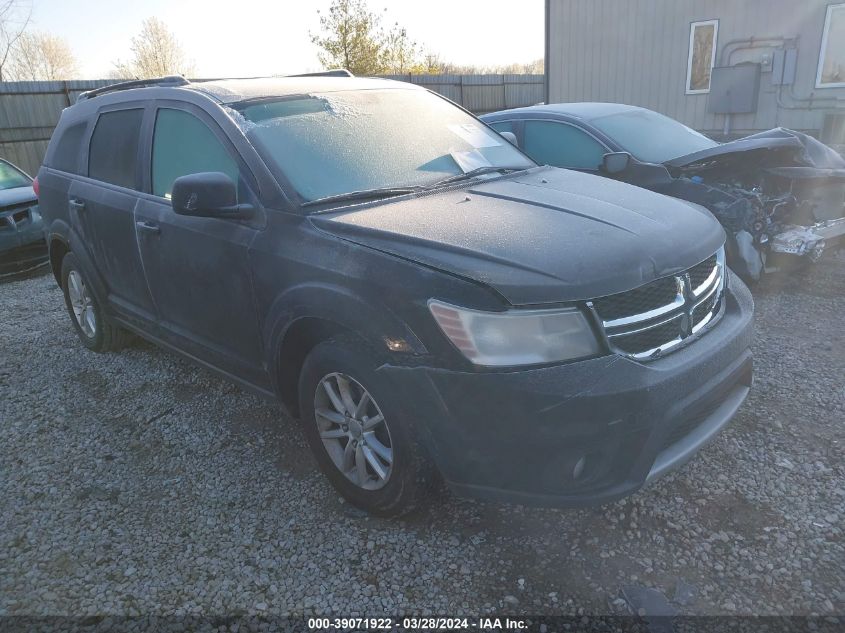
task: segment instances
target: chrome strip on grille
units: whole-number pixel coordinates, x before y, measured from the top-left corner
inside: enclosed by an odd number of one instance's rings
[[[615,328],[638,323],[650,320],[669,313],[683,306],[685,302],[682,283],[678,283],[678,291],[673,302],[657,308],[641,313],[602,322],[605,328]]]
[[[674,277],[678,290],[674,300],[664,305],[653,307],[637,313],[605,320],[601,316],[599,304],[608,297],[587,304],[602,327],[609,347],[617,353],[639,360],[654,359],[674,348],[695,338],[716,321],[723,311],[723,298],[726,274],[723,248],[716,255]],[[706,272],[699,267],[714,259],[715,263],[703,282],[693,289],[691,275],[699,280]],[[712,304],[704,315],[697,314],[702,305]],[[666,334],[666,340],[650,341],[649,332],[652,339]],[[609,298],[619,297],[624,300],[627,293],[620,293]],[[677,321],[677,329],[671,325]],[[666,278],[659,280],[665,284]]]

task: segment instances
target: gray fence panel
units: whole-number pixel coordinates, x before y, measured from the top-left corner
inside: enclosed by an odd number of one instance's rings
[[[36,173],[42,161],[50,137],[63,109],[74,102],[81,92],[114,83],[114,80],[74,80],[67,81],[0,82],[0,156],[17,165],[32,175]]]
[[[111,84],[116,80],[74,80],[70,81],[0,82],[0,155],[33,175],[37,172],[43,158],[49,139],[63,109],[74,103],[81,92]],[[460,75],[450,74],[428,75],[403,75],[384,75],[383,77],[419,85],[438,93],[477,114],[503,109],[533,105],[543,100],[543,75]]]

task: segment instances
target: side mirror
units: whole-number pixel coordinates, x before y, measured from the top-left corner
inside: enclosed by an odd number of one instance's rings
[[[514,146],[518,146],[517,136],[512,132],[504,131],[499,133],[505,139]]]
[[[631,154],[624,152],[604,153],[602,165],[604,171],[609,174],[618,174],[628,169],[632,159]]]
[[[203,217],[213,217],[235,219],[241,219],[249,217],[252,211],[251,205],[237,204],[237,187],[234,181],[228,176],[220,172],[204,172],[179,177],[174,181],[171,194],[171,204],[175,213],[181,215]]]

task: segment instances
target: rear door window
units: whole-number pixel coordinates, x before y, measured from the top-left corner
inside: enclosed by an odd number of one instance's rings
[[[102,113],[99,117],[91,139],[89,151],[88,177],[123,187],[134,189],[138,189],[137,169],[141,127],[143,118],[143,109],[138,108]]]
[[[161,108],[157,113],[152,152],[152,190],[154,195],[170,199],[173,182],[181,176],[204,172],[221,172],[230,177],[235,183],[239,183],[239,171],[237,163],[211,129],[202,121],[192,114],[179,110]]]
[[[552,121],[534,120],[524,122],[524,151],[538,163],[571,169],[586,170],[598,170],[603,161],[603,155],[609,151],[593,137],[571,125]]]

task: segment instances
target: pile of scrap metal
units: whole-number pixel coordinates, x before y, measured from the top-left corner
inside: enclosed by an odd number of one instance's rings
[[[730,259],[735,270],[748,279],[757,280],[764,271],[769,272],[797,257],[818,260],[826,250],[843,244],[845,236],[845,159],[831,148],[811,137],[795,131],[778,128],[678,158],[665,164],[675,178],[661,192],[704,205],[719,219],[729,234],[728,246]]]
[[[43,221],[38,210],[38,201],[31,177],[7,161],[0,159],[0,279],[10,278],[34,271],[47,265],[48,257]]]

